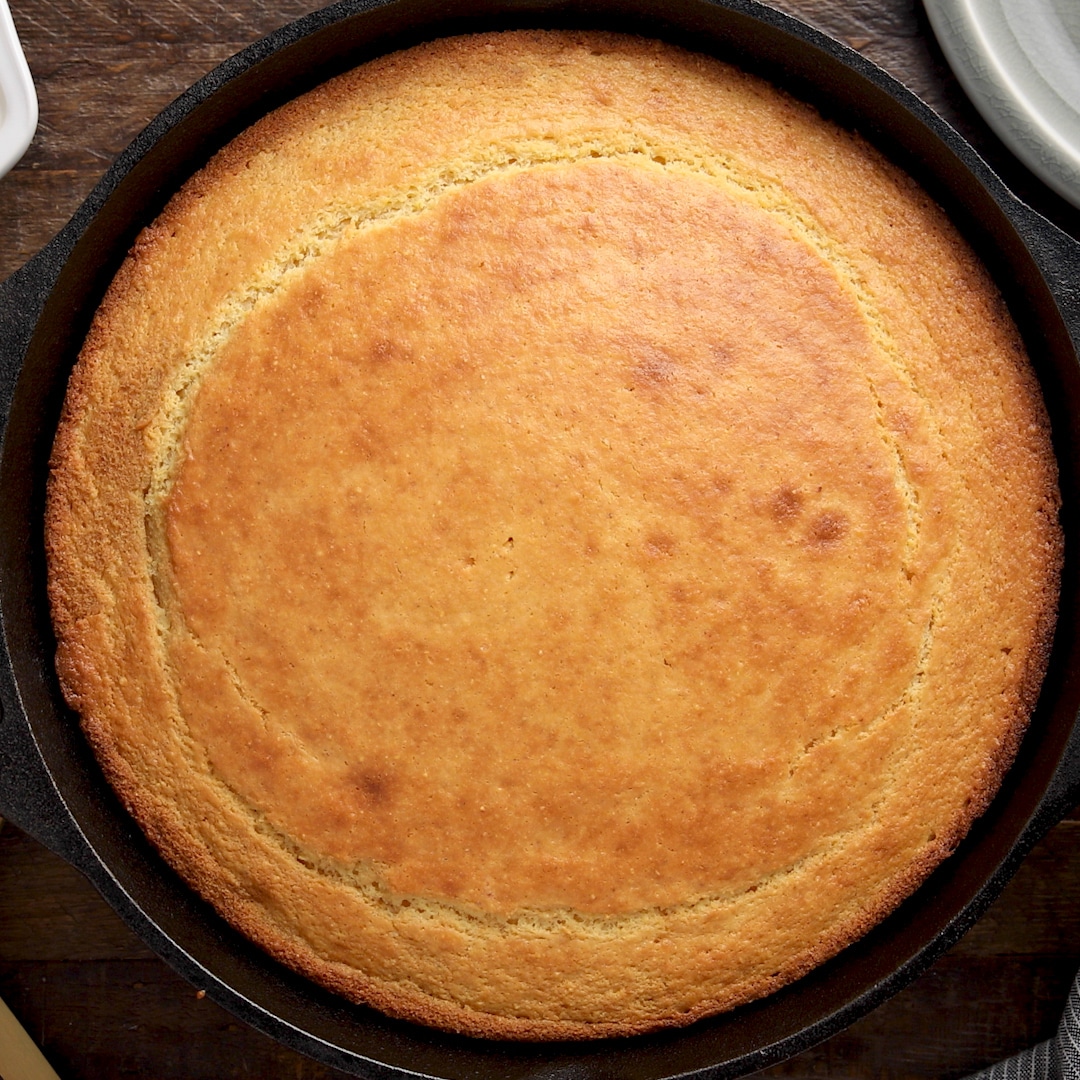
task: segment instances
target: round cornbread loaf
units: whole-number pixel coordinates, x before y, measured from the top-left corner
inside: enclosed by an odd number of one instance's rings
[[[476,1035],[530,1039],[608,1036],[685,1023],[771,992],[839,951],[907,897],[983,811],[1015,753],[1039,689],[1053,625],[1061,551],[1056,476],[1043,406],[1016,331],[986,273],[934,203],[877,152],[769,85],[711,59],[617,34],[516,32],[444,40],[374,61],[275,111],[220,152],[142,235],[104,300],[72,377],[53,457],[45,530],[61,683],[112,783],[167,860],[230,921],[284,962],[344,995],[402,1017]]]

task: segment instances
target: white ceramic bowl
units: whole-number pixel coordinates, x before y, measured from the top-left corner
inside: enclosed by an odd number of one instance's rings
[[[0,176],[4,175],[22,157],[30,142],[36,129],[38,117],[37,97],[31,75],[20,45],[14,24],[6,0],[0,0]]]
[[[1016,155],[1051,188],[1080,207],[1080,0],[924,0],[928,17],[941,46],[958,79],[988,123]]]

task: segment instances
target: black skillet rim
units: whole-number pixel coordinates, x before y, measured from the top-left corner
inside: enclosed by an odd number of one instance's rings
[[[95,304],[139,227],[153,219],[169,193],[234,133],[280,102],[369,56],[442,34],[498,26],[593,26],[647,33],[739,61],[819,105],[828,95],[831,115],[857,129],[920,179],[972,240],[1011,302],[1044,380],[1062,470],[1070,553],[1080,391],[1066,323],[1080,337],[1079,301],[1068,280],[1069,264],[1080,266],[1080,249],[1016,201],[962,139],[900,85],[845,46],[753,0],[634,0],[622,3],[533,0],[496,4],[403,0],[393,3],[347,0],[283,28],[222,64],[161,113],[123,154],[56,240],[0,288],[0,377],[5,428],[0,490],[7,512],[0,526],[0,604],[7,652],[0,665],[2,810],[81,868],[144,939],[190,980],[243,1019],[303,1053],[363,1076],[627,1076],[737,1076],[795,1053],[839,1030],[901,988],[955,940],[990,902],[1031,844],[1072,804],[1080,777],[1080,742],[1067,743],[1080,691],[1064,660],[1075,655],[1076,576],[1068,556],[1062,624],[1044,698],[1018,762],[997,800],[960,851],[878,930],[815,973],[765,1001],[676,1033],[582,1045],[509,1046],[440,1035],[348,1006],[278,967],[229,930],[163,866],[107,790],[80,739],[55,721],[71,719],[57,704],[50,631],[40,609],[42,452],[47,452],[68,367]],[[289,74],[289,58],[321,35],[336,59],[315,71],[305,62]],[[739,33],[772,43],[773,61],[746,61]],[[900,962],[882,962],[882,938],[904,941],[913,924],[922,946],[899,948]],[[359,1027],[377,1031],[377,1052],[344,1045],[340,1034]],[[732,1052],[722,1033],[734,1028],[756,1030],[759,1036]],[[360,21],[368,43],[342,45],[341,31]],[[730,36],[709,42],[708,23],[720,21]],[[195,123],[217,134],[190,147]],[[969,879],[972,848],[989,852]],[[952,889],[969,897],[958,909],[944,900]],[[110,230],[114,235],[104,258],[93,251]],[[274,1005],[267,1009],[264,980],[275,980]],[[56,714],[52,727],[39,714],[43,706]],[[844,991],[844,971],[855,965],[856,975]],[[1060,312],[1044,279],[1051,277]]]

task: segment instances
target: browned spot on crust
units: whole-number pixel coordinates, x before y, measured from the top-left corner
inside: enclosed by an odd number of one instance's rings
[[[770,503],[770,511],[776,522],[787,523],[799,517],[802,511],[803,503],[803,496],[799,491],[789,486],[784,486],[774,495]]]
[[[843,513],[836,511],[826,511],[817,516],[810,527],[809,541],[812,545],[820,547],[833,547],[841,543],[848,531],[849,525],[848,519]]]
[[[387,804],[392,800],[393,778],[387,770],[375,767],[365,766],[354,766],[349,770],[348,777],[349,782],[365,797],[365,801],[374,806],[381,807]]]
[[[401,345],[392,340],[385,338],[381,338],[373,343],[369,351],[369,357],[374,364],[378,365],[405,358],[406,351]]]
[[[676,552],[677,544],[673,538],[665,534],[655,533],[647,538],[644,547],[646,554],[653,558],[670,557]]]
[[[667,352],[658,348],[639,349],[639,357],[632,369],[632,383],[635,388],[661,390],[666,388],[675,381],[678,371],[678,366]]]

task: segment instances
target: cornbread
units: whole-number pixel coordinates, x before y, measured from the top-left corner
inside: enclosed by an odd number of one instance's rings
[[[478,1036],[526,1039],[605,1037],[682,1024],[770,993],[836,953],[895,908],[959,842],[1011,763],[1038,692],[1053,626],[1061,552],[1056,474],[1041,397],[1014,327],[988,275],[933,201],[873,149],[775,88],[714,60],[651,41],[601,33],[517,32],[442,40],[368,63],[271,114],[217,154],[140,237],[101,306],[72,377],[53,456],[45,529],[60,681],[111,782],[164,857],[233,924],[285,963],[351,999],[408,1019]]]

